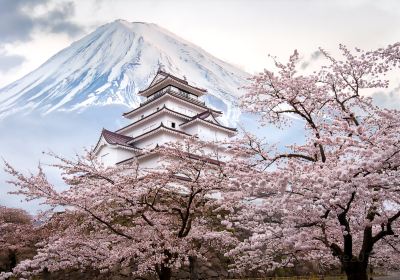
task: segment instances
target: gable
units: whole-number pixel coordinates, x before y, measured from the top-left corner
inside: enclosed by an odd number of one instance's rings
[[[166,78],[167,76],[166,74],[162,72],[158,72],[156,76],[153,79],[149,86],[149,87],[154,85]]]
[[[108,146],[108,144],[103,135],[101,135],[99,140],[97,144],[93,150],[93,151],[96,155],[99,154],[100,151],[106,146]]]
[[[216,119],[211,113],[210,115],[203,119],[207,121],[208,121],[212,123],[219,124],[219,123]]]

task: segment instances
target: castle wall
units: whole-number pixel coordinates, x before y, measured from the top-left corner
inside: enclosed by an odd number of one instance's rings
[[[162,131],[160,131],[148,137],[141,139],[136,142],[137,147],[144,149],[151,149],[155,148],[158,143],[159,146],[169,142],[173,142],[177,141],[182,140],[182,136],[177,134],[172,134],[168,132]]]
[[[201,122],[196,122],[196,123],[188,125],[183,128],[186,133],[188,133],[192,135],[198,135],[198,136],[201,140],[210,141],[222,141],[227,139],[231,136],[230,135],[229,133],[217,128],[214,128],[208,125]]]
[[[104,165],[105,166],[107,167],[115,165],[116,161],[116,154],[115,149],[108,145],[104,145],[99,151],[97,157]]]
[[[126,116],[135,124],[114,135],[109,136],[109,144],[102,142],[102,146],[98,152],[98,156],[105,166],[111,166],[118,162],[128,159],[135,155],[134,151],[124,149],[120,147],[132,143],[136,147],[144,149],[143,153],[153,149],[158,145],[160,146],[166,143],[179,141],[185,136],[179,133],[171,133],[171,131],[159,130],[146,134],[151,131],[157,129],[162,123],[165,127],[186,133],[190,135],[196,135],[201,140],[213,142],[224,141],[233,134],[220,128],[211,126],[201,121],[195,121],[185,126],[179,126],[190,118],[206,111],[207,107],[194,104],[200,101],[193,93],[178,89],[174,84],[167,87],[160,90],[149,97],[147,104],[141,105],[141,109],[132,111]],[[139,164],[143,168],[154,168],[159,166],[155,157],[151,156],[142,158]],[[206,148],[206,152],[211,158],[215,158],[215,149],[219,149],[217,145],[212,143]],[[164,107],[171,110],[189,117],[187,118],[164,111],[154,114],[160,110]],[[215,122],[214,117],[209,117],[210,121]],[[132,137],[133,139],[121,136],[117,134]],[[144,138],[135,139],[144,134]],[[155,92],[153,88],[148,94]],[[149,118],[145,117],[155,114]]]
[[[154,155],[149,156],[139,159],[138,162],[141,170],[145,172],[146,171],[160,168],[161,166],[160,161],[159,163],[160,156],[156,154]]]
[[[111,145],[106,145],[102,147],[98,153],[98,159],[107,167],[113,166],[117,163],[121,161],[125,160],[134,156],[134,152],[130,150],[124,149],[120,147],[110,146]]]
[[[206,109],[184,101],[177,98],[174,98],[168,95],[165,95],[159,99],[152,102],[141,110],[133,113],[129,118],[134,122],[142,118],[142,116],[145,117],[155,112],[159,109],[161,109],[164,105],[170,109],[189,116],[193,116],[197,114],[205,111]]]

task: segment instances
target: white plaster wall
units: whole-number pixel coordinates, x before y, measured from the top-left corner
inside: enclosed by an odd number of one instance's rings
[[[108,145],[101,147],[97,155],[99,160],[100,161],[107,167],[115,165],[116,161],[116,154],[114,149],[113,149]]]
[[[142,149],[151,149],[155,148],[157,144],[161,141],[162,136],[158,133],[156,134],[146,138],[141,139],[136,142],[135,143],[136,146]]]
[[[159,131],[157,133],[145,138],[139,140],[135,143],[137,147],[147,149],[151,149],[155,148],[157,144],[160,145],[164,144],[168,142],[173,142],[178,141],[182,139],[182,136],[174,134],[164,131]]]
[[[134,151],[121,148],[114,147],[116,148],[114,148],[116,155],[115,160],[117,161],[114,163],[117,163],[121,161],[125,160],[134,156],[135,155]]]
[[[160,161],[160,157],[157,153],[152,155],[148,156],[142,158],[138,160],[139,166],[139,167],[143,173],[144,172],[151,170],[155,170],[159,169],[163,167],[163,165]],[[194,153],[199,155],[200,156],[204,156],[208,157],[212,159],[224,161],[229,159],[229,155],[219,148],[219,146],[214,145],[210,144],[210,146],[206,147],[202,150]],[[167,140],[175,140],[177,139],[170,138]],[[166,140],[169,137],[165,137]]]
[[[112,166],[121,161],[125,160],[134,156],[135,154],[133,151],[124,149],[122,148],[109,145],[105,145],[99,150],[98,155],[98,159],[107,167]]]
[[[144,172],[147,170],[151,170],[160,168],[161,166],[161,165],[159,161],[160,159],[159,155],[155,154],[155,155],[148,156],[140,159],[138,161],[139,164],[139,168]]]
[[[182,130],[180,126],[180,124],[181,124],[187,120],[173,115],[171,114],[163,114],[161,121],[163,122],[164,126],[177,130]],[[175,128],[172,127],[172,123],[175,123]]]
[[[207,109],[203,108],[200,108],[196,106],[189,103],[187,103],[178,99],[176,99],[168,98],[165,103],[167,107],[177,112],[187,115],[191,117],[195,115],[205,111]]]
[[[182,113],[186,115],[193,116],[206,110],[205,108],[199,107],[190,103],[185,102],[177,98],[174,98],[168,95],[166,95],[151,103],[144,109],[134,112],[129,118],[134,122],[140,119],[153,113],[157,110],[157,107],[161,109],[165,105],[169,108],[175,111]]]
[[[141,122],[124,131],[123,134],[132,137],[136,137],[144,133],[156,128],[161,125],[162,122],[165,126],[172,128],[172,127],[171,123],[175,123],[175,129],[180,131],[182,127],[178,126],[186,120],[182,118],[177,116],[175,116],[165,111],[155,116]]]
[[[222,141],[229,138],[229,133],[216,128],[211,127],[205,124],[198,122],[188,126],[181,127],[180,124],[186,120],[168,113],[162,113],[149,120],[144,120],[123,133],[124,135],[136,137],[158,127],[162,123],[167,127],[172,128],[170,124],[175,123],[175,129],[183,131],[191,135],[195,135],[199,136],[201,140],[210,141]],[[193,116],[205,111],[206,109],[171,97],[166,95],[151,103],[144,109],[134,113],[130,118],[133,123],[155,112],[165,106],[170,109],[189,116]],[[101,148],[98,154],[101,161],[107,166],[111,166],[117,163],[133,156],[135,152],[123,149],[108,145]],[[160,145],[170,142],[180,141],[183,136],[178,134],[173,134],[163,131],[137,141],[135,145],[140,148],[151,149],[155,148],[157,144]],[[158,160],[158,156],[152,156],[143,158],[139,161],[139,165],[144,168],[155,168],[159,167]],[[206,152],[210,154],[210,157],[214,158],[216,147],[211,144]],[[224,151],[219,151],[221,157]]]
[[[227,140],[230,136],[228,133],[220,129],[212,127],[200,122],[197,122],[190,125],[184,127],[184,131],[192,135],[197,135],[201,140],[210,141],[222,141]]]
[[[132,121],[133,122],[137,121],[142,118],[142,114],[144,117],[149,115],[157,110],[157,107],[161,109],[166,102],[166,101],[165,97],[163,97],[158,100],[154,101],[154,102],[149,104],[145,109],[141,109],[141,110],[134,113],[133,114],[130,118]]]
[[[171,142],[182,141],[182,136],[177,135],[168,133],[164,133],[162,139],[162,144],[168,143]]]
[[[182,128],[184,132],[185,132],[191,135],[199,135],[199,126],[197,125],[187,125],[189,126],[185,126]]]

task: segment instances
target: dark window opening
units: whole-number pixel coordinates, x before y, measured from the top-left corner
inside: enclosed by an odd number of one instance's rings
[[[144,117],[144,115],[141,115],[142,120]]]
[[[175,123],[173,121],[171,124],[172,129],[173,128],[175,128]]]

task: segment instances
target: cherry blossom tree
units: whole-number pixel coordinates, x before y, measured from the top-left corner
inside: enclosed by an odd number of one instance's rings
[[[18,256],[26,254],[28,252],[33,252],[35,243],[40,240],[40,235],[38,230],[33,225],[31,216],[25,211],[21,209],[9,208],[0,205],[0,256],[6,262],[2,263],[4,271],[11,271],[17,264]]]
[[[55,229],[34,258],[23,262],[14,269],[14,273],[24,277],[47,270],[51,272],[71,268],[99,270],[104,273],[111,273],[128,269],[136,278],[155,276],[159,279],[170,279],[173,273],[183,267],[193,267],[194,260],[207,260],[211,249],[224,251],[231,247],[236,240],[219,221],[224,216],[223,199],[219,199],[229,187],[223,168],[216,155],[211,159],[211,155],[202,152],[209,143],[203,143],[192,138],[182,142],[159,147],[150,152],[159,154],[163,167],[153,170],[141,171],[135,161],[113,167],[105,167],[90,153],[84,157],[79,156],[73,161],[52,154],[60,162],[54,166],[62,171],[64,182],[70,187],[64,191],[57,191],[55,186],[48,181],[41,166],[37,175],[25,176],[7,163],[6,170],[14,176],[15,193],[24,195],[29,199],[43,199],[45,203],[53,209],[61,206],[65,210],[55,214],[46,222],[49,227]],[[196,279],[196,273],[192,272],[191,278]]]
[[[267,70],[253,77],[248,92],[241,100],[241,107],[245,110],[259,115],[263,124],[273,124],[281,128],[301,126],[304,132],[304,139],[286,147],[274,147],[248,134],[236,149],[241,154],[247,154],[251,160],[247,163],[254,169],[238,183],[247,191],[247,198],[254,202],[247,204],[247,210],[232,216],[230,221],[239,228],[252,229],[252,234],[228,254],[236,259],[235,270],[240,271],[255,270],[261,272],[271,271],[282,266],[291,266],[299,260],[317,263],[324,269],[339,265],[350,279],[367,280],[368,265],[382,266],[386,269],[396,267],[400,261],[400,242],[398,236],[400,229],[400,111],[383,109],[374,105],[367,94],[386,89],[389,85],[386,75],[398,67],[399,44],[366,53],[358,49],[351,51],[344,46],[340,45],[341,57],[337,59],[321,48],[324,64],[319,70],[309,74],[299,72],[299,55],[296,50],[286,65],[276,61],[276,72]]]

